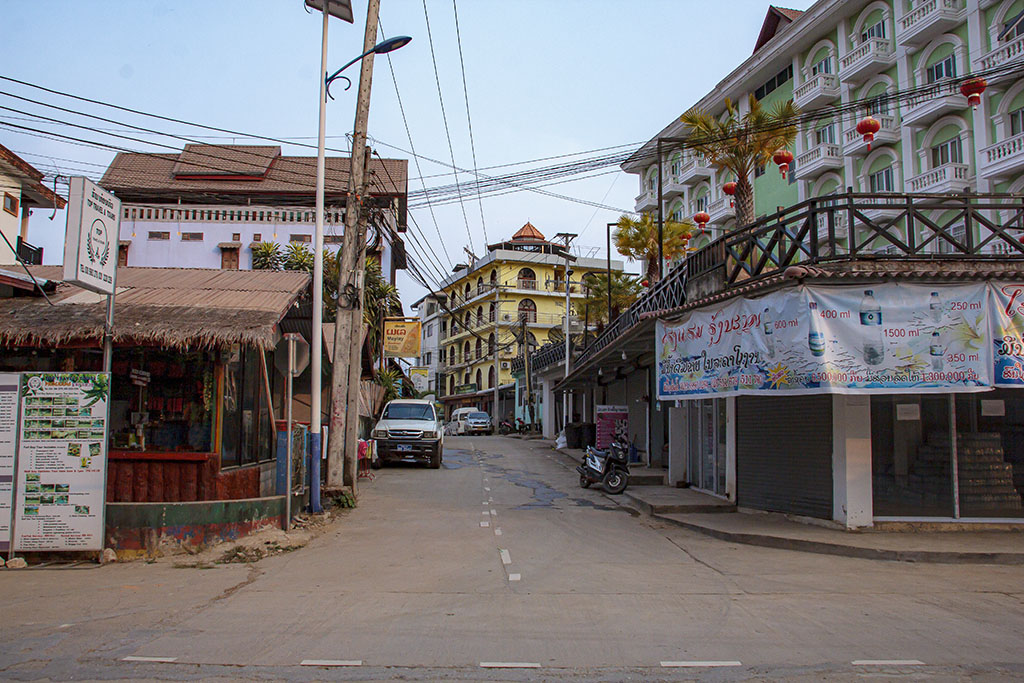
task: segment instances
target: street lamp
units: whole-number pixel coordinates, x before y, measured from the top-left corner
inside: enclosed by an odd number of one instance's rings
[[[370,54],[384,54],[398,49],[411,42],[412,38],[408,36],[397,36],[380,42],[371,49],[356,57],[325,79],[327,94],[331,99],[335,99],[330,94],[329,89],[332,82],[339,78],[347,80],[346,91],[351,87],[351,81],[348,77],[339,75],[348,67],[364,58]]]
[[[387,53],[406,44],[412,39],[404,36],[386,40],[354,59],[329,77],[327,70],[327,44],[329,15],[353,24],[352,0],[305,0],[305,6],[321,11],[323,15],[322,31],[319,103],[319,118],[316,181],[312,327],[311,350],[311,394],[310,401],[311,461],[310,465],[311,481],[311,508],[313,512],[320,512],[320,478],[322,417],[322,378],[323,266],[325,171],[325,142],[326,104],[330,82],[340,76],[341,71],[372,53]]]

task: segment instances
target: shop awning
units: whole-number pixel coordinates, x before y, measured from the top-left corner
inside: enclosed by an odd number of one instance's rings
[[[246,271],[234,270],[120,267],[117,271],[114,336],[114,344],[148,344],[174,348],[213,348],[239,343],[271,349],[276,345],[279,323],[310,284],[310,275],[298,272]],[[41,297],[20,297],[0,299],[0,346],[55,346],[84,343],[99,345],[102,339],[106,310],[106,298],[62,282],[62,268],[58,266],[35,266],[30,268],[36,278],[59,282],[56,289],[49,297],[54,306]]]

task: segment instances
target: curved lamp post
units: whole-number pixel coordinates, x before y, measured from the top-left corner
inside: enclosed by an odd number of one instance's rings
[[[313,512],[320,512],[320,479],[322,420],[322,387],[323,257],[325,174],[325,135],[326,105],[330,83],[337,78],[344,78],[351,86],[351,81],[346,77],[340,75],[342,71],[372,53],[383,54],[399,48],[410,42],[411,37],[401,36],[383,41],[346,64],[331,75],[327,75],[327,40],[329,15],[353,23],[350,0],[306,0],[306,5],[322,12],[323,16],[320,72],[322,77],[319,94],[319,121],[316,184],[313,291],[313,300],[311,346],[311,391],[310,404],[311,460],[310,464],[311,482],[311,507]]]

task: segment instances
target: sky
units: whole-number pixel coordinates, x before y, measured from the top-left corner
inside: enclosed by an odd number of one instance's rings
[[[750,54],[769,4],[761,0],[706,1],[698,0],[381,0],[379,36],[410,35],[413,42],[389,56],[376,58],[369,121],[370,144],[381,156],[409,159],[409,191],[456,182],[450,167],[474,168],[492,176],[573,160],[549,158],[645,142],[709,91]],[[36,0],[4,4],[5,39],[0,44],[0,76],[161,116],[290,141],[283,153],[315,155],[321,15],[305,11],[302,0]],[[612,167],[595,176],[542,188],[563,198],[522,190],[478,200],[467,190],[463,201],[411,211],[412,255],[431,284],[463,256],[464,246],[484,254],[484,244],[507,238],[528,221],[549,237],[560,232],[578,233],[576,244],[603,258],[606,225],[633,208],[639,180]],[[252,140],[121,112],[0,80],[0,139],[1,143],[47,174],[100,176],[115,152],[80,144],[83,139],[143,151],[170,152],[187,144],[183,140],[127,129],[125,123],[204,142],[254,144]],[[332,71],[361,53],[367,0],[353,0],[355,22],[330,21],[327,62]],[[334,86],[327,111],[327,147],[347,151],[346,134],[352,130],[357,90]],[[31,220],[29,242],[43,246],[45,263],[61,262],[65,213],[36,210]],[[404,271],[397,282],[406,307],[427,291]],[[113,119],[109,124],[16,99],[13,94]],[[13,129],[12,124],[75,138],[57,141]],[[99,132],[39,120],[37,114],[103,130]],[[789,0],[787,6],[806,10],[811,0]],[[357,65],[347,71],[357,84]],[[460,172],[459,183],[473,177]]]

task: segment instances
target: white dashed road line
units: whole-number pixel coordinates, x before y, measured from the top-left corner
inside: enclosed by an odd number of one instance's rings
[[[703,668],[726,667],[735,667],[742,666],[742,662],[733,660],[719,661],[663,661],[660,663],[662,668]]]
[[[495,527],[494,531],[495,535],[500,536],[502,535],[502,531],[500,527]]]
[[[158,663],[172,663],[177,661],[177,657],[165,657],[143,656],[126,656],[120,661],[131,662]]]
[[[924,662],[917,660],[855,660],[850,663],[855,666],[919,666],[924,665]]]
[[[508,580],[511,581],[520,581],[521,579],[521,574],[517,573],[510,573],[508,576]]]
[[[333,667],[357,667],[363,664],[362,660],[336,660],[314,659],[301,660],[300,666]]]
[[[480,523],[480,527],[486,528],[489,527],[490,523],[487,521],[481,521]]]
[[[518,662],[480,662],[480,668],[540,668],[540,663]]]
[[[511,564],[511,559],[509,551],[506,549],[499,549],[501,560],[503,565],[507,565]]]
[[[497,516],[497,511],[491,508],[490,513],[493,516]]]

